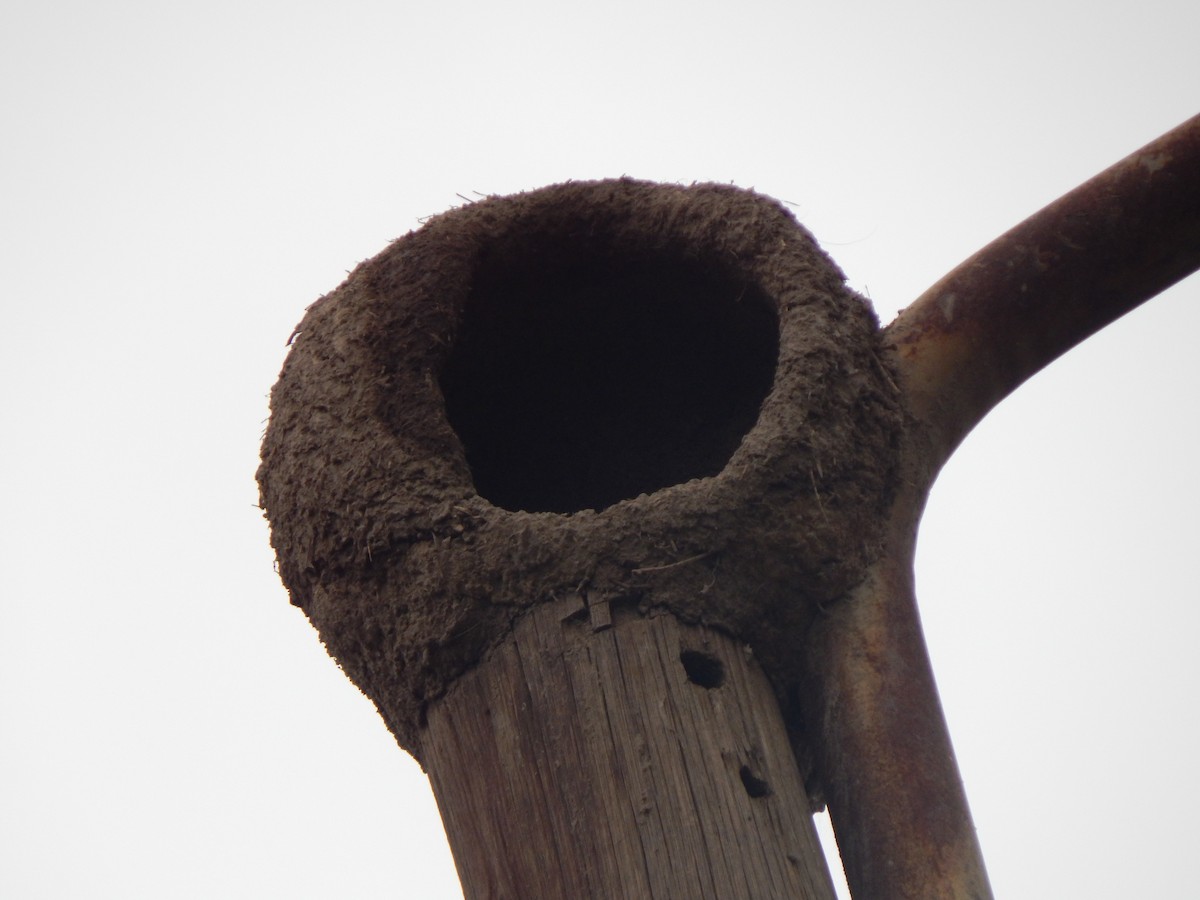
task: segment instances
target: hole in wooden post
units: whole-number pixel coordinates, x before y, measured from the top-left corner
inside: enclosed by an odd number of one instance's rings
[[[769,784],[764,780],[760,778],[747,766],[743,764],[739,773],[747,794],[752,798],[761,798],[771,795],[771,790]]]
[[[720,687],[724,683],[725,677],[724,665],[719,659],[709,654],[697,651],[685,650],[680,653],[680,660],[690,682],[708,689]]]

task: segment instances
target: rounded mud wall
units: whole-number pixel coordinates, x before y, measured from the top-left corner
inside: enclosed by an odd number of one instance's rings
[[[341,287],[309,307],[275,389],[258,478],[282,578],[344,670],[374,701],[402,745],[419,758],[424,707],[504,635],[524,608],[571,594],[658,610],[726,630],[751,645],[779,691],[797,677],[799,637],[819,605],[835,601],[856,582],[880,543],[880,513],[890,497],[899,415],[895,391],[876,354],[878,322],[805,230],[772,200],[732,187],[660,185],[626,180],[561,185],[510,197],[491,198],[438,216],[356,269]]]

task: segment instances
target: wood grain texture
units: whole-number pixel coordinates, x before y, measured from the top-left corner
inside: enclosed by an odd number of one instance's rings
[[[423,741],[423,754],[468,900],[479,898],[833,898],[834,893],[815,833],[803,784],[774,695],[744,644],[709,629],[682,625],[670,614],[644,618],[632,610],[575,598],[534,608],[517,623],[512,635],[431,708]]]

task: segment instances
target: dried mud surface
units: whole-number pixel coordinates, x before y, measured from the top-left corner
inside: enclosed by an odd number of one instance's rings
[[[819,607],[843,597],[879,549],[881,512],[891,498],[900,415],[897,395],[876,353],[880,331],[872,310],[785,209],[766,197],[722,185],[671,186],[626,180],[562,184],[530,193],[484,200],[440,215],[357,268],[339,288],[308,308],[275,388],[258,477],[282,579],[344,671],[373,699],[401,745],[419,759],[424,708],[507,634],[516,616],[533,604],[580,593],[721,628],[750,644],[782,698],[799,679],[801,636]]]

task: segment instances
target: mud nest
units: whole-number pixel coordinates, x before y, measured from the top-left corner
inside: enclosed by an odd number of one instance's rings
[[[560,185],[521,195],[487,199],[436,217],[356,269],[340,287],[308,308],[275,388],[258,478],[283,581],[342,668],[375,702],[402,746],[419,758],[424,708],[508,632],[514,617],[531,605],[579,592],[720,627],[750,643],[782,695],[798,675],[798,641],[818,606],[835,601],[856,583],[880,544],[880,514],[890,497],[899,417],[896,393],[876,354],[879,331],[873,312],[787,211],[770,199],[724,185],[672,186],[624,180]]]

